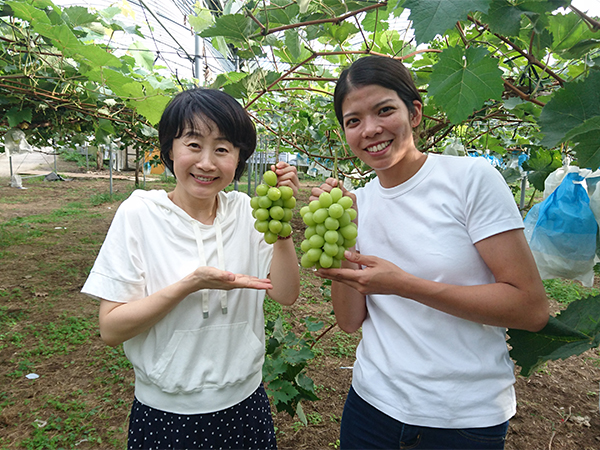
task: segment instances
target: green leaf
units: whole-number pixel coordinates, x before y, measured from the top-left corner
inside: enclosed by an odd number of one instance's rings
[[[110,144],[114,139],[115,131],[111,121],[106,119],[99,119],[97,126],[96,124],[95,137],[97,142],[103,144]]]
[[[284,380],[278,380],[278,379],[268,383],[267,388],[268,393],[272,396],[276,404],[280,403],[287,404],[299,394],[298,390],[288,381]]]
[[[589,349],[598,347],[600,340],[600,296],[592,296],[574,301],[565,310],[554,317],[550,317],[548,324],[540,331],[535,333],[522,330],[509,329],[508,333],[510,337],[507,343],[511,346],[510,355],[521,368],[521,375],[528,376],[538,367],[546,361],[561,359],[565,359],[571,356],[578,355]]]
[[[497,60],[490,57],[489,53],[485,48],[477,47],[470,47],[466,49],[457,46],[448,48],[441,53],[438,63],[434,65],[430,81],[429,92],[436,104],[444,110],[452,123],[459,123],[468,118],[475,109],[482,107],[487,100],[493,99],[500,100],[503,90],[502,72],[499,68]]]
[[[559,150],[533,149],[530,152],[530,158],[523,162],[522,168],[529,172],[527,176],[529,181],[537,191],[543,192],[545,187],[544,182],[550,173],[562,166],[562,156]]]
[[[159,123],[162,113],[167,105],[171,98],[170,96],[162,95],[154,95],[143,98],[142,100],[131,100],[127,102],[129,106],[137,110],[137,112],[146,118],[150,124],[155,125]]]
[[[570,58],[576,58],[580,57],[599,44],[595,34],[590,30],[585,21],[575,14],[572,13],[565,16],[558,15],[549,17],[549,27],[553,37],[552,50],[563,57]]]
[[[488,14],[483,16],[483,20],[489,25],[491,30],[496,33],[502,34],[506,36],[518,36],[521,29],[521,18],[524,11],[505,0],[493,0],[489,9]]]
[[[35,31],[51,39],[54,45],[63,52],[65,56],[72,57],[77,57],[81,49],[84,45],[78,40],[69,26],[64,24],[60,25],[51,25],[43,23],[34,24]]]
[[[119,67],[123,64],[117,57],[110,53],[109,53],[103,48],[97,45],[80,45],[77,49],[78,54],[73,55],[76,60],[85,62],[96,67],[102,66],[105,67]]]
[[[584,123],[568,132],[565,139],[578,143],[574,149],[578,164],[581,168],[588,168],[595,171],[600,167],[600,115],[584,121]]]
[[[295,60],[299,59],[302,53],[302,43],[297,29],[285,30],[285,43],[289,51],[290,56]]]
[[[89,24],[98,20],[97,15],[90,13],[87,8],[79,6],[73,6],[64,8],[63,12],[67,17],[69,22],[72,27],[76,27]]]
[[[245,42],[251,33],[253,23],[251,19],[241,14],[235,14],[233,15],[228,15],[217,18],[213,26],[204,30],[200,34],[201,37],[224,37]]]
[[[303,347],[297,350],[295,349],[285,349],[283,353],[285,360],[290,364],[297,364],[304,363],[314,357],[314,355],[311,349],[307,347]]]
[[[300,401],[297,405],[296,408],[296,413],[300,421],[306,426],[308,422],[307,423],[307,419]]]
[[[200,33],[214,24],[215,22],[214,16],[210,10],[205,8],[195,8],[196,15],[188,14],[188,20],[193,29],[196,33]]]
[[[407,0],[404,5],[405,8],[409,8],[411,11],[409,19],[413,21],[413,25],[415,32],[415,36],[418,44],[429,42],[438,34],[443,34],[449,29],[455,26],[456,22],[466,19],[468,14],[475,11],[487,13],[492,0]]]
[[[11,109],[6,112],[6,119],[7,117],[9,127],[13,128],[24,122],[28,122],[31,123],[32,117],[32,112],[31,108],[25,108],[21,109],[16,107],[12,107]]]
[[[539,120],[540,130],[544,137],[541,143],[548,147],[553,147],[564,141],[568,132],[577,127],[590,118],[600,114],[600,71],[591,71],[589,76],[582,81],[577,81],[566,83],[543,108]]]
[[[136,63],[141,67],[145,69],[150,72],[152,72],[154,64],[154,53],[150,51],[141,41],[136,41],[130,45],[128,51],[133,57]]]
[[[301,14],[305,14],[308,10],[311,0],[299,0],[299,11]]]
[[[49,25],[51,22],[47,15],[42,11],[29,4],[19,1],[6,1],[5,3],[10,6],[15,17],[28,21],[33,24],[34,23],[44,23]]]

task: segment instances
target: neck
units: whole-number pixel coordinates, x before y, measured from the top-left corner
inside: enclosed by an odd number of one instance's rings
[[[413,152],[406,156],[400,163],[389,169],[381,171],[376,171],[380,184],[385,188],[391,188],[399,185],[407,181],[417,173],[426,161],[427,155],[415,148]]]
[[[177,195],[177,191],[175,190],[168,194],[169,199],[176,205],[186,212],[192,218],[206,225],[212,225],[217,214],[218,202],[218,196],[201,201],[197,200],[193,202],[186,201]]]

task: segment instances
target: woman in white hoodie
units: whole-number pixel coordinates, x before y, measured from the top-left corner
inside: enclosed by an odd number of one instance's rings
[[[102,339],[110,346],[122,344],[135,370],[135,397],[131,412],[128,443],[128,449],[223,448],[276,448],[271,411],[262,383],[262,366],[265,346],[263,304],[265,293],[280,304],[291,305],[299,295],[299,275],[297,257],[292,239],[282,239],[270,246],[255,228],[249,196],[236,191],[226,193],[222,190],[235,179],[239,180],[256,144],[255,127],[244,109],[234,98],[218,90],[192,89],[178,94],[165,109],[159,125],[161,159],[176,177],[178,183],[172,192],[136,190],[119,208],[82,292],[100,299],[99,323]],[[296,196],[299,184],[295,168],[279,161],[273,168],[278,176],[278,184],[292,187]]]

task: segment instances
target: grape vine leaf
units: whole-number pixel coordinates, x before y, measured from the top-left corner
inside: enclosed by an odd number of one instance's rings
[[[297,389],[290,384],[284,380],[277,379],[272,381],[267,385],[266,389],[269,395],[272,395],[275,403],[278,407],[278,412],[280,406],[286,405],[299,393]],[[293,411],[291,414],[293,415]]]
[[[480,47],[470,47],[466,49],[457,46],[446,49],[440,55],[439,62],[434,65],[430,79],[429,92],[436,104],[445,111],[449,120],[453,123],[459,123],[468,118],[476,108],[480,108],[488,99],[500,100],[503,90],[502,72],[499,68],[497,60],[491,58],[487,49]]]
[[[234,14],[230,15],[225,15],[217,18],[214,25],[204,30],[200,33],[200,37],[224,37],[235,40],[246,42],[252,28],[252,23],[251,19],[241,14]]]
[[[523,11],[518,7],[511,4],[505,0],[501,0],[497,1],[493,1],[487,14],[482,17],[488,24],[490,28],[493,32],[509,36],[518,36],[521,30],[521,18]]]
[[[524,161],[522,166],[528,173],[527,178],[534,188],[543,193],[545,187],[544,183],[549,174],[563,165],[561,152],[558,150],[536,149],[530,149],[530,157],[528,160]]]
[[[567,133],[585,122],[589,118],[600,115],[600,71],[591,71],[588,77],[581,81],[575,81],[567,83],[555,93],[554,97],[543,107],[539,120],[540,130],[544,136],[541,142],[543,146],[553,147],[565,140]]]
[[[588,49],[599,45],[595,35],[581,18],[574,14],[568,14],[565,16],[557,17],[553,16],[549,17],[549,28],[553,36],[552,50],[565,58],[577,58],[583,55]]]
[[[32,112],[31,108],[22,108],[13,107],[8,111],[6,112],[6,116],[8,123],[9,127],[13,128],[17,126],[23,122],[27,122],[31,123],[32,117]]]
[[[415,36],[418,44],[429,42],[438,34],[442,34],[451,28],[455,26],[456,22],[467,18],[468,13],[476,11],[487,13],[492,0],[407,0],[403,6],[411,10],[409,19],[413,21],[413,25],[415,32]]]
[[[600,166],[600,114],[585,121],[579,126],[573,129],[566,134],[566,139],[576,142],[574,150],[579,166],[583,168],[588,168],[592,170],[597,170]]]
[[[551,360],[563,359],[580,354],[589,349],[598,347],[600,343],[600,295],[580,299],[573,302],[563,311],[554,317],[550,317],[547,325],[539,333],[513,329],[508,330],[508,344],[512,347],[509,354],[521,368],[521,375],[528,376],[538,367],[545,362]]]

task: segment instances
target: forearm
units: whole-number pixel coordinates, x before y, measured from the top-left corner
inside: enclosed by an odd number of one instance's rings
[[[367,315],[366,301],[366,297],[358,291],[350,286],[342,282],[332,281],[331,290],[331,295],[334,311],[338,325],[342,330],[348,333],[352,333],[360,328]],[[342,263],[343,268],[357,269],[357,265],[344,260]]]
[[[147,297],[126,303],[118,303],[102,300],[100,306],[99,322],[101,335],[104,342],[111,346],[116,346],[148,330],[163,318],[185,298],[190,293],[189,282],[184,279],[157,292]]]
[[[297,255],[295,249],[293,239],[289,239],[279,240],[273,244],[274,248],[273,256],[269,277],[274,287],[266,292],[274,300],[283,305],[292,305],[296,300],[300,291],[300,280]]]
[[[396,291],[401,296],[412,299],[428,306],[455,316],[475,322],[495,326],[538,331],[546,325],[549,315],[548,304],[543,286],[526,290],[520,289],[507,283],[499,282],[484,285],[464,286],[453,285],[425,280],[410,275],[406,275],[398,279]]]

